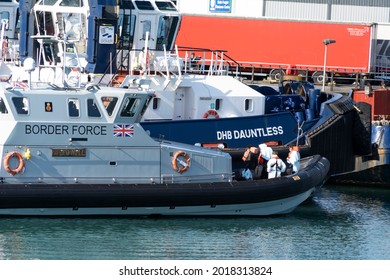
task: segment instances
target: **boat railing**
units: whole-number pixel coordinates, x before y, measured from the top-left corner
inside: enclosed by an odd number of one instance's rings
[[[98,84],[110,86],[127,86],[128,80],[126,77],[131,76],[137,76],[141,77],[146,76],[152,76],[157,74],[165,77],[168,79],[173,75],[177,75],[181,77],[182,60],[180,60],[179,56],[174,54],[174,52],[169,52],[164,49],[164,50],[147,49],[146,54],[144,49],[135,49],[130,51],[124,50],[117,50],[116,55],[109,59],[111,60],[103,74],[98,76],[97,83]],[[116,63],[118,65],[114,71],[112,66]]]
[[[184,61],[184,73],[193,73],[207,75],[225,75],[238,76],[241,68],[239,63],[227,55],[225,50],[216,50],[200,48],[182,47],[178,47],[179,52]]]
[[[145,68],[144,71],[149,75],[152,73],[157,73],[169,79],[172,76],[178,76],[179,80],[181,78],[182,72],[187,73],[192,73],[206,75],[232,75],[233,72],[238,73],[239,66],[236,61],[227,56],[223,50],[198,49],[174,46],[176,47],[172,51],[167,51],[164,44],[163,50],[150,50],[151,53],[149,58],[143,63]],[[136,59],[130,59],[130,61],[134,61]],[[131,69],[135,69],[134,65]]]
[[[35,58],[31,57],[27,57],[21,62],[19,56],[12,61],[13,65],[12,72],[10,71],[9,75],[12,76],[12,83],[19,86],[27,80],[28,82],[28,89],[32,84],[36,87],[49,84],[53,86],[68,88],[81,88],[81,78],[83,77],[84,69],[82,61],[78,53],[75,43],[64,39],[60,37],[45,35],[34,35],[30,37],[38,43],[37,52]],[[15,45],[15,51],[18,51],[18,47]]]
[[[171,75],[177,75],[180,81],[181,77],[181,73],[183,66],[183,61],[179,55],[178,49],[176,45],[174,51],[167,52],[165,45],[163,45],[163,51],[162,56],[156,55],[151,63],[153,66],[153,70],[154,70],[166,78],[169,79]],[[151,67],[151,65],[147,65],[147,70],[150,71]]]
[[[0,43],[1,47],[1,53],[0,51],[1,56],[1,60],[4,62],[15,62],[19,61],[19,47],[18,40],[10,38],[3,38]]]
[[[376,60],[375,71],[377,75],[375,76],[386,77],[388,81],[390,78],[390,56],[378,55]]]
[[[240,66],[236,61],[225,54],[225,51],[221,50],[202,49],[196,48],[179,47],[175,46],[174,50],[166,50],[164,45],[163,50],[159,50],[146,48],[133,50],[132,51],[118,50],[104,73],[100,77],[97,82],[99,84],[105,84],[111,86],[122,86],[126,81],[126,76],[132,76],[136,75],[143,76],[159,75],[164,77],[168,80],[173,77],[180,81],[182,73],[189,73],[213,76],[222,75],[239,76]],[[117,70],[113,71],[111,65],[117,62]]]
[[[235,61],[225,56],[224,50],[196,49],[179,47],[175,46],[175,49],[171,51],[167,51],[164,46],[163,51],[153,51],[154,54],[150,60],[149,64],[146,65],[146,70],[148,73],[155,72],[169,79],[172,76],[177,76],[180,80],[183,71],[185,74],[190,73],[199,74],[212,76],[217,75],[231,75],[232,68],[235,63]],[[235,70],[239,69],[238,64],[235,69]]]

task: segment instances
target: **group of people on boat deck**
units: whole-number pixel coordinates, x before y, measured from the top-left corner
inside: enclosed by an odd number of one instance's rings
[[[300,158],[299,147],[295,146],[289,146],[289,153],[286,159],[286,163],[281,159],[279,158],[278,153],[264,143],[257,146],[259,147],[248,146],[242,158],[245,164],[245,167],[241,175],[243,179],[247,180],[271,178],[281,177],[283,173],[284,174],[288,175],[297,173],[300,168]]]

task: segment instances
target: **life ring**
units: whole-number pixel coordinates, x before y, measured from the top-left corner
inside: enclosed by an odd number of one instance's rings
[[[214,116],[215,118],[219,118],[219,115],[217,111],[213,110],[208,110],[203,116],[203,118],[208,118],[210,116]]]
[[[5,169],[9,174],[14,175],[15,175],[24,170],[25,164],[24,160],[21,154],[15,151],[10,151],[12,152],[7,153],[5,157],[4,158],[3,164]],[[13,169],[9,166],[9,162],[12,157],[16,157],[19,161],[17,168]]]
[[[179,151],[175,153],[172,160],[172,166],[175,171],[181,174],[185,172],[189,169],[191,162],[190,156],[185,152],[183,151]],[[184,162],[178,158],[182,156],[185,160],[185,162]]]

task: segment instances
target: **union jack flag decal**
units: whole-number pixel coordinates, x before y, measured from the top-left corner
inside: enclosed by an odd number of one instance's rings
[[[22,89],[28,88],[28,85],[26,83],[22,82],[14,82],[14,88],[24,88]]]
[[[113,135],[115,137],[133,137],[134,135],[134,125],[132,124],[114,124],[114,128]]]

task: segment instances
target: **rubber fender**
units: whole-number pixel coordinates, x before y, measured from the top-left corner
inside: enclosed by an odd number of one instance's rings
[[[371,130],[371,105],[365,102],[359,102],[354,105],[359,109],[355,110],[354,116],[353,133],[353,149],[355,154],[360,156],[367,155],[372,155]]]
[[[329,106],[335,114],[344,114],[354,109],[353,104],[354,106],[353,101],[350,97],[346,96],[342,96],[341,98],[336,101],[329,104]]]

